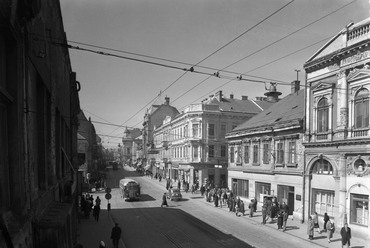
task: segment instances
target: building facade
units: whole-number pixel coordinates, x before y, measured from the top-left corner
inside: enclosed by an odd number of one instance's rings
[[[198,104],[192,104],[186,107],[183,113],[173,118],[168,116],[164,121],[162,125],[154,130],[154,147],[158,150],[158,154],[155,159],[158,171],[163,177],[191,184],[201,184],[209,182],[215,186],[223,187],[227,187],[227,143],[225,137],[226,133],[230,131],[237,126],[263,110],[263,108],[272,104],[260,99],[259,101],[250,100],[245,96],[241,99],[234,99],[233,95],[228,98],[223,97],[221,90],[216,94],[211,96]]]
[[[229,159],[228,162],[228,182],[234,194],[235,194],[248,202],[255,198],[260,205],[263,201],[264,196],[276,196],[279,203],[285,202],[288,206],[290,211],[289,215],[293,215],[297,218],[302,218],[303,189],[302,186],[302,174],[304,167],[303,147],[302,143],[304,131],[304,90],[299,90],[299,80],[292,82],[292,92],[281,100],[266,110],[240,125],[227,134]]]
[[[159,152],[154,148],[153,136],[153,132],[155,128],[160,126],[167,116],[172,117],[178,116],[179,112],[176,108],[170,105],[170,98],[165,96],[165,102],[160,105],[152,105],[146,112],[144,118],[142,134],[142,158],[139,159],[138,166],[145,168],[145,170],[152,172],[155,161],[156,154]]]
[[[306,112],[305,155],[304,188],[306,192],[305,210],[306,215],[315,212],[322,216],[326,211],[339,227],[347,222],[356,234],[369,238],[370,233],[369,218],[370,172],[369,164],[370,160],[369,94],[370,90],[370,18],[355,24],[349,24],[307,60],[304,66],[307,75],[306,92]]]
[[[138,157],[137,154],[139,149],[142,149],[142,141],[141,130],[137,128],[130,129],[126,128],[124,134],[122,138],[122,159],[123,164],[125,164],[131,166],[136,162]]]
[[[72,70],[67,46],[58,45],[67,43],[63,25],[59,1],[27,1],[7,0],[0,2],[0,126],[0,173],[2,177],[0,181],[0,224],[1,230],[0,247],[72,247],[76,238],[77,224],[76,198],[77,152],[77,133],[79,105],[78,92],[81,86],[76,80],[76,75]]]

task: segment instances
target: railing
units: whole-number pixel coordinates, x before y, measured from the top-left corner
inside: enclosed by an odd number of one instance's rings
[[[348,41],[362,36],[369,33],[370,31],[370,24],[368,24],[366,25],[353,30],[348,33],[348,37],[347,39]]]
[[[352,131],[352,137],[361,137],[368,136],[368,129],[364,130],[363,129],[361,130],[356,130]]]
[[[328,138],[328,134],[317,134],[316,136],[316,140],[319,140],[317,141],[322,140],[327,140]]]

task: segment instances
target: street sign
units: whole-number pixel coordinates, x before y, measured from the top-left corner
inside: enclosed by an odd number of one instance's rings
[[[111,192],[111,188],[107,187],[105,190],[105,193],[109,194]]]
[[[108,194],[105,194],[105,199],[109,200],[110,198],[111,200],[112,195],[110,193],[106,193]]]

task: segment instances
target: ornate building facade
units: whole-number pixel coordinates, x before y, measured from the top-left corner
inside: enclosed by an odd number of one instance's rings
[[[306,106],[305,161],[304,181],[305,197],[304,211],[306,216],[315,212],[322,216],[326,212],[340,226],[347,222],[355,233],[369,238],[370,234],[369,217],[370,173],[370,127],[369,123],[370,109],[369,99],[370,95],[370,18],[355,24],[351,23],[337,34],[318,51],[307,60],[304,66],[307,75],[306,92]]]
[[[256,100],[249,99],[245,96],[241,99],[234,99],[233,95],[226,99],[222,94],[222,91],[220,91],[206,99],[201,103],[188,105],[181,114],[173,118],[168,117],[164,120],[163,124],[154,130],[154,146],[158,150],[158,154],[155,159],[158,171],[163,176],[174,180],[178,179],[182,182],[186,181],[190,184],[201,184],[207,181],[217,186],[227,186],[227,144],[225,135],[239,124],[249,119],[256,114],[261,112],[264,108],[273,104],[262,99]]]

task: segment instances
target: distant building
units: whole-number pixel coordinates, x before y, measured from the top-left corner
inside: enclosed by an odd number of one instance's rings
[[[161,125],[163,121],[167,116],[174,117],[179,114],[179,111],[174,107],[170,105],[170,98],[165,96],[165,102],[160,105],[152,105],[146,112],[144,118],[142,136],[142,157],[139,166],[144,166],[146,170],[150,171],[155,162],[152,158],[159,152],[154,149],[153,136],[153,130],[157,127]]]
[[[139,149],[142,149],[142,140],[141,136],[142,132],[140,129],[136,128],[131,128],[133,129],[126,128],[123,135],[122,140],[122,155],[123,163],[128,165],[131,166],[137,162],[137,153]]]
[[[200,184],[208,182],[216,186],[227,186],[227,146],[225,135],[241,123],[249,119],[253,116],[259,113],[267,106],[271,106],[275,102],[268,102],[263,98],[259,100],[252,100],[245,96],[240,99],[235,99],[233,95],[226,99],[222,94],[222,90],[211,96],[200,103],[188,105],[181,114],[174,117],[168,117],[163,121],[162,125],[157,127],[153,132],[154,138],[154,148],[158,151],[158,155],[155,157],[156,173],[173,180],[187,181],[190,184]]]
[[[333,219],[337,226],[341,226],[345,223],[349,223],[354,234],[370,238],[369,211],[370,181],[370,85],[370,18],[355,24],[350,24],[334,36],[321,48],[308,59],[304,65],[307,74],[306,93],[306,106],[305,113],[306,117],[305,152],[305,160],[304,183],[306,200],[304,206],[305,218],[316,211],[322,217],[325,212]]]
[[[229,162],[228,171],[228,181],[234,194],[249,201],[255,198],[261,205],[265,196],[276,196],[279,203],[285,202],[289,206],[290,214],[300,219],[302,218],[302,208],[303,200],[302,173],[304,170],[303,142],[304,126],[304,90],[300,90],[299,81],[293,81],[291,93],[267,109],[241,124],[226,135],[228,143]]]

